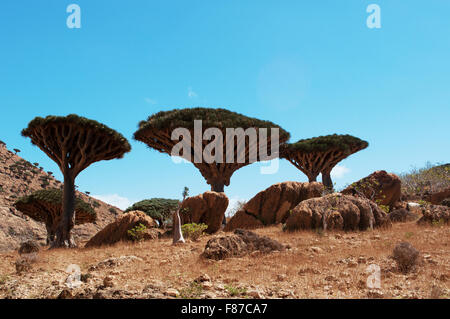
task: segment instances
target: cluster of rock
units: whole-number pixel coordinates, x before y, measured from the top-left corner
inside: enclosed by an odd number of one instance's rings
[[[391,223],[386,213],[377,205],[373,202],[367,199],[359,197],[337,193],[333,193],[319,198],[314,198],[303,201],[293,209],[286,221],[285,229],[291,231],[304,229],[345,230],[361,230],[372,229],[376,227],[389,227]]]
[[[145,228],[140,235],[143,240],[158,238],[161,233],[159,229],[157,229],[157,224],[153,219],[143,212],[139,211],[132,211],[122,215],[113,222],[109,224],[89,240],[85,245],[85,247],[93,247],[105,245],[111,245],[121,241],[129,241],[135,239],[130,237],[129,229],[131,230],[137,226],[143,225]]]
[[[368,176],[352,184],[340,192],[346,195],[351,195],[364,197],[373,201],[380,205],[388,206],[392,209],[401,199],[401,180],[397,175],[382,170],[376,171]]]
[[[426,205],[422,207],[421,206],[422,217],[416,222],[419,224],[439,224],[441,223],[446,224],[450,224],[450,208],[446,206],[438,205]]]
[[[186,198],[181,205],[180,214],[181,224],[194,223],[198,224],[203,223],[209,226],[205,231],[210,234],[219,230],[222,224],[227,206],[228,208],[229,201],[227,197],[224,193],[209,191],[205,192],[205,193]]]
[[[265,254],[274,251],[282,251],[286,249],[286,247],[280,243],[267,237],[258,235],[248,230],[236,229],[232,235],[216,237],[209,240],[206,245],[202,256],[209,259],[220,260],[231,257],[241,257],[255,252]]]
[[[323,194],[324,190],[323,184],[315,182],[310,183],[292,182],[283,182],[271,186],[265,190],[260,192],[245,204],[243,208],[236,213],[228,222],[224,229],[226,231],[230,231],[239,228],[251,229],[285,222],[289,215],[289,212],[302,201],[315,197],[319,197]]]

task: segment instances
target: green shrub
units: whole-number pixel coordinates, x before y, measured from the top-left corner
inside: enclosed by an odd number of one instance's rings
[[[97,208],[101,206],[99,202],[95,201],[94,200],[92,204],[94,208]]]
[[[229,285],[226,285],[225,288],[228,292],[229,295],[233,297],[235,296],[239,296],[244,295],[247,293],[247,289],[245,288],[240,288]]]
[[[145,212],[149,216],[154,219],[157,220],[160,226],[170,223],[172,217],[171,214],[172,211],[178,209],[179,201],[174,199],[154,198],[150,199],[143,200],[134,204],[124,211],[127,212],[137,210]]]
[[[180,294],[179,294],[178,298],[187,299],[198,299],[201,295],[203,292],[203,287],[198,283],[194,281],[192,282],[191,282],[189,286],[184,288],[180,290]]]
[[[138,225],[127,231],[127,233],[130,239],[134,241],[141,241],[144,239],[144,235],[147,229],[147,227],[141,223],[138,224]]]
[[[181,226],[181,229],[184,237],[187,238],[191,239],[194,241],[198,240],[203,234],[204,236],[204,232],[208,227],[208,225],[201,223],[202,224],[190,223],[189,224],[185,224]]]
[[[110,207],[108,210],[109,212],[113,214],[117,214],[117,212],[114,208]]]

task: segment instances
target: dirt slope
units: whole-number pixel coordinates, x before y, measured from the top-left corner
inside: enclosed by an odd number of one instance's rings
[[[62,187],[62,183],[54,178],[53,175],[40,168],[38,163],[34,165],[7,149],[6,145],[0,142],[0,251],[5,251],[16,249],[24,240],[34,239],[44,244],[46,237],[46,233],[45,226],[41,223],[36,222],[19,212],[13,207],[13,203],[20,197],[31,193],[34,191],[45,188],[58,188]],[[74,230],[74,236],[77,241],[82,242],[89,240],[92,236],[122,213],[120,209],[88,196],[78,191],[77,195],[87,202],[98,203],[94,207],[97,213],[98,218],[95,224],[87,224],[76,226]]]

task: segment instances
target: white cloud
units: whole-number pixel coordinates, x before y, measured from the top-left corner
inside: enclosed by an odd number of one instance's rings
[[[117,194],[108,194],[104,195],[92,195],[92,197],[102,201],[106,203],[117,207],[121,209],[122,210],[124,210],[129,207],[132,203],[128,198],[122,197]]]
[[[153,105],[157,103],[156,100],[155,100],[147,97],[144,99],[146,103],[151,104]]]
[[[198,97],[197,93],[195,91],[194,92],[190,86],[188,89],[188,97],[190,98],[194,98]]]
[[[350,172],[350,169],[344,166],[340,166],[338,165],[334,167],[331,172],[331,177],[334,178],[338,179],[343,177],[346,174]]]

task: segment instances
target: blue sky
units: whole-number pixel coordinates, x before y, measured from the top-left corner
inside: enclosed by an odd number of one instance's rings
[[[291,133],[291,141],[326,134],[352,134],[368,141],[370,147],[341,162],[334,180],[338,188],[380,169],[399,173],[429,162],[448,162],[450,157],[448,118],[450,114],[450,2],[442,0],[420,1],[232,1],[157,1],[43,0],[39,1],[7,0],[0,4],[0,138],[11,148],[19,148],[23,157],[32,162],[37,162],[61,178],[57,166],[19,133],[36,116],[77,114],[100,121],[120,132],[130,140],[133,150],[124,159],[95,163],[81,173],[76,182],[80,189],[122,205],[151,197],[180,198],[183,187],[188,186],[193,196],[210,188],[192,164],[174,164],[168,156],[148,149],[144,144],[131,140],[138,123],[157,111],[183,107],[222,107],[251,116],[275,122]],[[306,181],[306,177],[284,159],[277,174],[264,176],[259,173],[260,164],[253,164],[235,172],[225,192],[232,200],[249,198],[274,183],[290,180]],[[81,7],[81,29],[68,29],[66,7],[73,2]],[[381,29],[368,29],[366,7],[373,2],[381,7]]]

